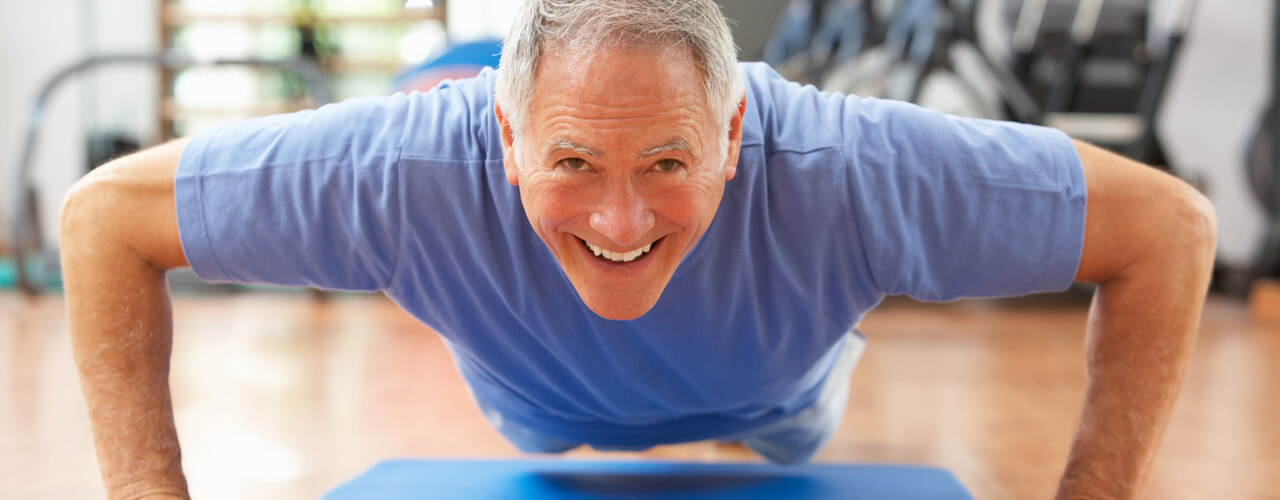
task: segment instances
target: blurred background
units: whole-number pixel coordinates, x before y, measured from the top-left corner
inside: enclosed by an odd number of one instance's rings
[[[1220,217],[1220,270],[1216,288],[1242,298],[1255,278],[1280,273],[1280,249],[1267,241],[1276,190],[1270,186],[1270,135],[1255,141],[1270,103],[1273,3],[1255,0],[1117,0],[740,0],[720,2],[733,25],[743,60],[766,60],[789,78],[830,90],[908,100],[951,113],[1047,124],[1166,169],[1198,186],[1213,200]],[[496,53],[518,0],[435,1],[359,0],[51,0],[44,2],[6,2],[0,9],[0,110],[0,289],[13,289],[24,276],[38,287],[57,286],[55,217],[62,194],[83,172],[117,155],[233,119],[295,110],[352,97],[429,88],[441,79],[466,76],[497,62]]]
[[[1145,498],[1277,498],[1280,443],[1274,385],[1280,370],[1280,192],[1275,105],[1280,95],[1280,2],[1252,0],[721,0],[744,61],[767,61],[786,77],[827,90],[911,101],[949,113],[1048,125],[1160,168],[1194,184],[1214,202],[1219,218],[1219,253],[1214,284],[1182,401]],[[518,0],[48,0],[0,4],[0,498],[93,498],[101,496],[91,437],[71,357],[57,262],[57,213],[63,194],[82,174],[114,157],[226,121],[303,109],[359,96],[429,89],[442,79],[467,77],[493,65]],[[519,456],[475,412],[437,336],[381,298],[202,284],[186,271],[169,275],[175,293],[174,402],[192,491],[205,498],[312,498],[381,459],[397,456]],[[1088,288],[1051,299],[919,305],[890,300],[862,324],[873,343],[855,375],[847,422],[818,460],[925,463],[950,468],[978,498],[1050,498],[1066,455],[1085,381],[1082,346]],[[683,460],[753,460],[740,449],[697,444],[659,448],[643,456]]]

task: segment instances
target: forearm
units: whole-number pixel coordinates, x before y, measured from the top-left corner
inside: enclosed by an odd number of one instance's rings
[[[100,467],[109,499],[134,499],[155,495],[187,498],[187,486],[182,471],[168,384],[172,329],[171,311],[163,271],[138,255],[128,244],[114,237],[119,221],[110,221],[91,207],[77,207],[70,197],[62,218],[63,268],[73,350],[92,427]]]
[[[1089,318],[1086,347],[1089,380],[1080,422],[1057,496],[1058,500],[1103,498],[1136,499],[1144,484],[1176,400],[1198,328],[1211,268],[1201,258],[1183,256],[1139,262],[1098,287]]]

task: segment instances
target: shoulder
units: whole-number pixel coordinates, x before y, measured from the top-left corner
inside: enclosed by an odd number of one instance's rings
[[[493,88],[496,71],[487,68],[474,78],[446,81],[427,92],[415,92],[405,95],[407,109],[402,157],[415,158],[478,161],[501,157],[500,143],[493,111]]]
[[[811,85],[804,85],[785,79],[765,63],[740,63],[748,104],[744,124],[743,147],[759,145],[767,154],[780,151],[804,153],[839,147],[843,141],[842,134],[844,117],[848,111],[848,97],[838,93],[824,92]]]

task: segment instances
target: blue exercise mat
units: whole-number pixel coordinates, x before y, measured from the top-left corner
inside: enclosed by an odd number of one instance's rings
[[[322,500],[519,499],[523,500],[630,499],[661,500],[729,499],[740,500],[861,500],[972,500],[967,491],[949,472],[937,468],[890,465],[809,465],[784,467],[761,464],[738,464],[541,460],[397,460],[383,462],[325,495]]]

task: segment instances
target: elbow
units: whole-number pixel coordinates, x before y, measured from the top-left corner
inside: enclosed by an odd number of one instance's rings
[[[84,236],[87,224],[85,219],[89,211],[86,207],[94,204],[92,199],[101,195],[91,187],[92,181],[87,177],[79,180],[67,191],[60,206],[58,222],[60,247],[64,250],[74,247],[76,241]]]
[[[85,270],[91,269],[99,263],[93,261],[97,256],[93,250],[100,247],[94,220],[94,207],[99,207],[103,191],[92,179],[85,177],[76,182],[63,198],[58,217],[59,249],[63,281],[68,293],[72,293],[82,279]]]
[[[1186,217],[1188,226],[1191,226],[1192,244],[1199,259],[1211,270],[1215,258],[1217,246],[1218,222],[1216,211],[1210,200],[1205,195],[1193,190]]]
[[[1170,199],[1170,206],[1166,213],[1165,233],[1169,235],[1166,244],[1171,256],[1203,277],[1203,281],[1207,282],[1212,272],[1217,246],[1218,221],[1216,211],[1209,199],[1201,193],[1186,185],[1181,185]]]
[[[180,148],[167,148],[155,153],[142,153],[117,159],[93,171],[75,183],[64,197],[59,214],[60,245],[64,271],[68,269],[68,264],[90,260],[118,262],[135,258],[160,271],[187,265],[179,238],[173,188],[174,178],[173,173]]]
[[[1215,209],[1207,198],[1190,186],[1170,183],[1172,188],[1152,190],[1142,202],[1144,209],[1130,213],[1129,231],[1124,237],[1133,253],[1131,259],[1112,273],[1096,282],[1107,288],[1134,286],[1141,283],[1157,283],[1168,291],[1181,290],[1202,298],[1211,280],[1217,244],[1217,217]]]
[[[93,207],[101,207],[101,200],[106,195],[102,186],[97,180],[97,176],[91,174],[82,178],[72,185],[64,197],[62,201],[59,213],[59,228],[60,246],[64,249],[72,247],[74,243],[83,238],[94,228],[95,224],[92,220],[95,211]]]
[[[59,245],[65,259],[69,251],[81,251],[94,248],[102,243],[101,238],[105,235],[115,234],[120,228],[113,225],[120,223],[121,217],[115,210],[124,194],[120,192],[118,183],[113,180],[115,176],[112,164],[106,164],[75,182],[65,195],[62,201],[58,217]]]

